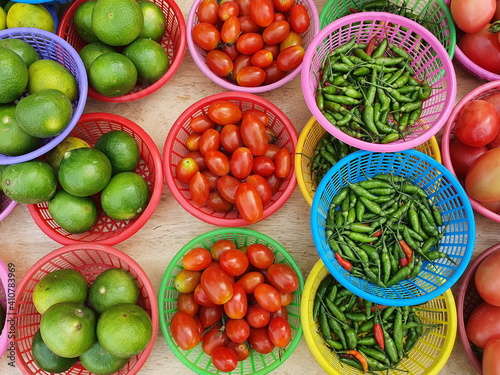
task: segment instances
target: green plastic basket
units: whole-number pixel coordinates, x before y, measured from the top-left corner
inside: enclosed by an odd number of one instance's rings
[[[404,6],[408,9],[412,9],[413,14],[422,19],[426,20],[429,25],[423,25],[433,33],[446,49],[450,57],[453,58],[455,52],[456,42],[456,32],[455,25],[450,10],[443,0],[387,0],[387,3],[397,6]],[[364,5],[374,0],[346,0],[342,1],[334,0],[329,0],[324,6],[320,14],[320,27],[323,28],[335,20],[353,13],[353,10],[361,10]],[[398,12],[399,15],[405,16],[405,14]]]
[[[266,374],[274,370],[290,356],[297,346],[302,336],[302,328],[300,318],[300,305],[304,282],[302,274],[296,262],[284,247],[270,237],[250,229],[240,228],[225,228],[211,231],[196,237],[179,250],[166,269],[160,287],[158,298],[160,327],[168,345],[180,361],[197,374],[218,374],[261,375]],[[292,329],[292,337],[288,346],[283,350],[276,348],[269,354],[261,354],[252,350],[250,357],[243,361],[239,362],[237,367],[231,372],[227,373],[219,371],[212,365],[210,357],[202,351],[201,344],[190,350],[186,351],[177,346],[171,335],[170,326],[172,318],[177,310],[176,303],[179,293],[174,286],[174,279],[176,275],[182,268],[181,262],[184,255],[193,248],[202,247],[209,249],[217,241],[223,239],[233,241],[238,248],[256,243],[267,245],[273,251],[275,258],[275,263],[284,263],[293,268],[299,278],[299,287],[294,293],[293,301],[287,306],[288,321]]]

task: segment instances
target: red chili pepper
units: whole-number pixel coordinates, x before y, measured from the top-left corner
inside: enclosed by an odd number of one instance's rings
[[[355,350],[349,350],[348,349],[347,354],[352,355],[355,359],[359,361],[362,367],[363,371],[363,373],[366,373],[368,370],[368,364],[366,358],[359,352]]]
[[[399,243],[401,247],[401,248],[405,254],[407,261],[408,259],[408,264],[412,262],[413,252],[409,245],[403,240],[400,240]]]
[[[408,265],[409,263],[407,258],[400,258],[399,260],[399,264],[401,268],[402,268]]]
[[[353,267],[351,263],[343,258],[337,253],[335,253],[335,257],[336,259],[342,267],[348,271],[351,271],[352,267]]]
[[[370,40],[367,45],[365,51],[369,56],[371,56],[374,50],[377,39],[378,38],[377,35],[374,35]]]
[[[374,304],[376,305],[372,305],[371,310],[372,313],[376,311],[379,311],[387,307],[386,305],[378,304]]]
[[[381,324],[377,323],[375,323],[373,327],[374,335],[376,341],[382,350],[385,350],[385,342],[383,330]]]
[[[360,12],[360,11],[351,7],[350,6],[349,11],[352,13],[356,13]]]
[[[382,230],[378,230],[378,231],[372,234],[371,236],[374,237],[380,237],[382,234],[383,233]]]

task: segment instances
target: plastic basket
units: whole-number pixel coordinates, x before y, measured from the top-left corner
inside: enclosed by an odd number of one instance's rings
[[[158,315],[156,294],[148,276],[137,262],[127,255],[116,249],[109,246],[94,243],[82,245],[76,244],[63,247],[51,252],[39,260],[31,267],[18,285],[16,299],[16,364],[23,374],[32,374],[43,375],[51,374],[38,367],[33,358],[31,350],[32,346],[32,339],[39,327],[41,316],[36,310],[32,300],[33,289],[38,281],[48,273],[61,269],[74,269],[82,273],[90,284],[100,274],[108,268],[121,268],[130,272],[137,279],[140,290],[140,295],[138,303],[148,314],[151,318],[152,324],[152,337],[149,343],[141,353],[130,358],[127,364],[116,374],[123,375],[129,375],[136,374],[144,364],[152,351],[158,330]],[[91,375],[78,361],[67,373],[73,375]]]
[[[4,39],[11,38],[20,39],[30,44],[38,53],[41,59],[49,59],[54,60],[60,63],[73,74],[77,82],[78,88],[77,98],[73,102],[73,115],[70,121],[64,130],[54,137],[45,139],[42,146],[28,153],[18,156],[7,156],[0,153],[0,164],[11,164],[18,163],[34,159],[44,154],[52,149],[56,146],[69,134],[76,124],[80,117],[86,104],[88,88],[87,75],[81,59],[72,46],[55,34],[38,29],[30,28],[13,28],[0,31],[0,39]]]
[[[150,189],[151,197],[146,209],[136,219],[125,221],[117,221],[110,218],[100,209],[98,221],[91,230],[80,234],[71,234],[60,227],[52,218],[48,211],[48,202],[28,206],[31,216],[42,231],[55,241],[65,245],[73,244],[81,242],[97,242],[109,245],[113,245],[125,240],[134,234],[145,225],[155,210],[160,200],[164,184],[160,153],[151,137],[137,124],[123,117],[107,113],[91,113],[83,115],[70,135],[81,138],[92,146],[102,134],[114,130],[123,130],[130,134],[138,143],[141,159],[135,171],[145,179]]]
[[[146,97],[159,89],[169,81],[178,69],[183,59],[186,48],[186,39],[185,22],[182,12],[177,4],[174,0],[151,0],[162,9],[166,19],[166,30],[159,44],[166,50],[170,62],[170,66],[166,73],[157,81],[153,84],[149,86],[138,84],[126,95],[115,97],[108,97],[100,94],[89,85],[89,97],[102,101],[118,103],[136,100]],[[82,3],[90,0],[76,0],[67,8],[61,20],[57,33],[59,36],[66,40],[79,52],[86,44],[79,36],[74,25],[73,17],[76,10]]]
[[[259,375],[266,374],[274,370],[290,356],[300,341],[302,334],[302,328],[300,322],[300,304],[304,281],[300,269],[295,261],[285,248],[273,239],[263,234],[249,229],[241,228],[235,229],[225,228],[208,232],[195,238],[182,247],[169,264],[164,274],[160,287],[158,300],[159,304],[160,325],[162,333],[171,349],[180,361],[197,374],[223,374],[211,364],[211,358],[202,351],[201,344],[188,351],[179,348],[173,340],[170,330],[170,321],[177,310],[176,301],[179,293],[174,286],[175,275],[182,269],[182,258],[186,252],[196,247],[203,247],[209,249],[217,241],[223,239],[233,241],[238,248],[256,243],[267,245],[274,253],[275,261],[287,264],[292,267],[299,279],[299,287],[294,293],[293,301],[287,306],[288,320],[292,330],[292,337],[290,343],[281,353],[281,358],[278,347],[268,354],[262,354],[252,351],[250,357],[239,363],[235,370],[228,374],[245,374]]]
[[[1,221],[7,217],[17,204],[18,203],[14,201],[9,198],[2,192],[0,192],[0,221]]]
[[[311,117],[301,132],[298,141],[295,156],[295,170],[297,178],[297,183],[304,198],[309,205],[312,205],[313,198],[317,185],[311,174],[311,160],[314,156],[314,152],[318,143],[327,131],[318,123],[314,117]],[[424,143],[414,148],[434,158],[437,162],[441,162],[441,154],[438,143],[434,136]]]
[[[449,170],[429,156],[413,149],[396,153],[375,153],[364,151],[358,151],[343,159],[327,172],[317,189],[312,205],[311,225],[314,244],[321,258],[332,275],[345,287],[361,297],[376,303],[392,306],[400,306],[422,304],[440,295],[454,284],[465,270],[471,258],[474,249],[475,235],[475,223],[472,208],[463,188]],[[421,271],[415,278],[402,281],[392,287],[382,288],[365,280],[353,276],[338,264],[328,244],[324,225],[332,198],[345,186],[344,179],[350,182],[360,181],[380,173],[390,173],[407,178],[423,189],[442,213],[444,224],[440,231],[445,233],[438,243],[439,251],[446,253],[456,264],[445,258],[435,261],[431,264],[425,260]]]
[[[175,171],[176,166],[182,158],[186,156],[189,152],[185,145],[186,140],[193,131],[189,125],[192,118],[206,113],[210,104],[216,100],[227,100],[235,104],[243,111],[250,109],[257,109],[265,112],[269,117],[270,126],[275,132],[277,139],[276,144],[281,147],[286,147],[292,155],[295,151],[298,135],[293,125],[286,115],[277,107],[269,101],[254,94],[235,92],[225,92],[207,97],[193,104],[184,111],[175,122],[170,130],[165,142],[163,154],[163,161],[164,173],[168,187],[174,197],[184,209],[197,218],[211,224],[220,226],[229,227],[249,225],[236,210],[223,213],[216,212],[205,206],[201,207],[192,202],[188,184],[184,183],[177,179]],[[273,195],[270,202],[265,206],[262,220],[268,217],[279,209],[290,197],[296,185],[296,179],[294,169],[292,164],[292,170],[289,176],[283,180],[278,192]]]
[[[8,299],[9,297],[9,276],[8,278],[9,271],[7,267],[4,262],[0,258],[0,304],[3,308],[5,312],[5,322],[0,321],[0,357],[4,354],[9,342],[8,334],[9,330],[9,323],[7,322],[9,311]]]
[[[432,32],[446,49],[450,58],[453,58],[456,46],[456,36],[455,23],[448,7],[443,0],[393,0],[388,3],[410,10],[417,16],[429,23],[428,30]],[[358,10],[362,8],[365,4],[369,3],[373,0],[351,0],[340,2],[333,0],[329,0],[323,8],[320,14],[320,27],[323,28],[337,19],[345,16],[351,14],[350,8]]]
[[[482,85],[473,90],[466,95],[457,103],[448,119],[443,131],[441,143],[444,165],[455,175],[450,155],[450,143],[454,138],[454,127],[459,113],[464,106],[470,101],[478,99],[482,99],[490,95],[500,93],[500,81],[493,81]],[[497,222],[500,222],[500,213],[496,213],[485,207],[480,203],[469,196],[469,199],[475,211],[488,218]]]
[[[453,64],[445,49],[432,33],[419,24],[404,17],[382,12],[362,12],[340,18],[327,26],[314,38],[305,54],[301,77],[303,94],[307,105],[312,114],[327,131],[342,141],[359,149],[382,152],[393,152],[413,148],[427,141],[439,131],[445,123],[454,104],[456,95],[456,79]],[[433,89],[430,97],[424,102],[421,117],[413,126],[409,134],[395,142],[387,144],[372,143],[359,140],[346,134],[330,123],[318,108],[315,98],[319,79],[318,75],[325,58],[334,48],[346,44],[351,38],[356,37],[357,42],[366,43],[375,35],[385,36],[391,44],[398,46],[406,50],[414,60],[410,65],[415,72],[415,78],[422,80],[426,80]],[[385,26],[378,24],[378,22],[385,22]]]
[[[465,328],[467,320],[474,309],[483,302],[476,289],[474,279],[475,273],[478,267],[484,259],[500,250],[500,242],[483,251],[469,266],[460,281],[457,295],[458,327],[459,338],[463,348],[469,360],[479,374],[482,374],[482,362],[480,357],[473,351],[467,336]]]
[[[250,93],[260,93],[270,91],[286,84],[291,81],[300,73],[302,64],[294,70],[290,72],[283,78],[271,84],[263,85],[256,87],[242,87],[230,80],[216,75],[207,66],[205,59],[207,52],[196,45],[193,40],[192,34],[192,30],[195,25],[199,23],[196,13],[198,7],[202,0],[197,0],[192,3],[188,16],[187,23],[187,44],[194,61],[203,74],[216,84],[228,90]],[[316,6],[313,0],[296,0],[296,3],[304,5],[307,9],[310,20],[310,25],[308,30],[302,34],[303,44],[304,49],[307,49],[312,40],[319,30],[319,18]]]
[[[417,313],[424,324],[442,324],[439,329],[430,330],[428,334],[421,338],[407,356],[398,366],[398,370],[393,370],[375,373],[396,375],[403,372],[409,375],[437,375],[448,360],[454,345],[457,328],[457,315],[453,295],[449,289],[443,294],[433,299],[421,306],[422,310]],[[362,372],[341,363],[336,355],[328,348],[326,343],[319,333],[318,323],[314,321],[312,314],[315,295],[320,282],[328,275],[328,270],[320,259],[312,269],[305,283],[301,306],[301,319],[306,342],[311,352],[317,361],[328,374],[335,375],[343,374],[357,375]]]

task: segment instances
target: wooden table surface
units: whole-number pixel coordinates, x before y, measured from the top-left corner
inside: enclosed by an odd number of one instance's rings
[[[137,123],[149,133],[162,154],[164,142],[173,123],[188,106],[207,96],[225,91],[201,74],[187,50],[182,64],[172,79],[162,88],[150,96],[134,102],[118,104],[100,102],[89,98],[85,109],[85,113],[101,111],[122,115]],[[194,237],[217,228],[193,217],[180,206],[165,185],[159,205],[151,218],[139,232],[115,247],[134,258],[146,271],[157,292],[165,269],[178,250]],[[273,238],[279,242],[295,257],[305,279],[318,258],[310,233],[309,220],[310,209],[297,186],[289,201],[277,212],[270,217],[249,227]],[[18,283],[32,265],[43,256],[62,246],[45,235],[33,221],[26,206],[18,205],[10,215],[0,223],[0,258],[6,263],[13,263],[15,267],[15,276]],[[303,99],[299,76],[279,89],[259,95],[278,106],[290,119],[299,134],[311,115]],[[145,375],[158,374],[192,374],[172,353],[161,334],[159,332],[153,351],[140,373]],[[306,374],[313,375],[325,373],[312,356],[303,338],[294,353],[273,373],[292,375]],[[499,241],[499,224],[476,214],[477,234],[474,257]],[[451,357],[440,373],[444,375],[461,374],[475,374],[474,369],[469,363],[460,344],[457,340]],[[485,82],[471,76],[455,64],[458,83],[457,101],[470,91]],[[0,360],[0,374],[20,374],[19,369],[10,367],[5,354]],[[186,0],[179,0],[178,3],[186,20],[191,2]],[[322,10],[325,0],[316,0],[318,12]]]

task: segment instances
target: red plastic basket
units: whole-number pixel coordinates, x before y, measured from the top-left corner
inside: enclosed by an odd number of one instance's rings
[[[249,225],[235,209],[225,213],[218,213],[205,206],[201,207],[192,202],[188,185],[177,179],[175,169],[180,160],[190,152],[185,145],[188,136],[193,132],[189,124],[193,118],[207,112],[209,105],[216,100],[227,100],[235,104],[243,111],[250,109],[257,109],[263,111],[269,116],[270,122],[269,126],[273,129],[277,137],[276,144],[281,147],[286,147],[292,155],[295,151],[298,135],[293,125],[286,115],[277,107],[269,101],[254,94],[235,92],[225,92],[207,97],[193,104],[184,111],[175,122],[170,130],[165,142],[163,154],[164,161],[163,165],[166,182],[175,199],[192,215],[210,224],[227,227],[233,227]],[[273,195],[270,202],[264,208],[263,220],[274,213],[285,203],[292,193],[296,185],[294,166],[292,164],[292,170],[287,178],[282,183],[278,192]]]
[[[474,308],[478,306],[483,301],[477,292],[474,281],[475,272],[482,261],[490,255],[499,251],[500,251],[500,243],[499,243],[483,251],[468,267],[461,279],[456,301],[457,302],[458,322],[458,330],[460,341],[468,358],[479,374],[482,374],[482,369],[481,358],[477,355],[473,351],[466,334],[465,327],[467,321]]]
[[[77,244],[62,247],[48,254],[42,258],[31,267],[18,285],[15,305],[16,317],[16,363],[23,374],[51,374],[40,369],[34,361],[31,350],[33,337],[39,327],[41,316],[37,311],[32,301],[32,292],[37,282],[48,273],[61,269],[74,269],[82,273],[90,284],[98,275],[109,268],[121,268],[128,271],[137,279],[140,290],[140,296],[138,304],[146,311],[151,318],[152,324],[152,337],[146,348],[139,354],[132,357],[129,361],[117,374],[124,375],[132,375],[137,373],[145,363],[151,352],[158,332],[158,310],[156,294],[150,280],[140,265],[127,255],[112,247],[96,243],[83,245]],[[66,374],[77,375],[91,375],[78,361]]]
[[[174,0],[150,0],[161,8],[166,18],[166,30],[160,42],[160,44],[166,51],[170,61],[170,66],[166,73],[156,82],[150,86],[140,85],[136,85],[130,93],[122,96],[114,97],[107,97],[97,93],[89,84],[89,96],[100,101],[111,102],[126,102],[140,99],[156,91],[169,81],[179,67],[185,54],[186,46],[186,28],[184,18],[182,12]],[[78,52],[87,44],[79,36],[74,25],[73,17],[76,10],[82,3],[90,0],[77,0],[72,2],[65,12],[61,20],[56,34],[70,43]]]
[[[163,173],[160,153],[153,140],[140,126],[125,118],[117,115],[106,113],[89,113],[82,116],[70,135],[81,138],[92,146],[102,134],[114,130],[123,130],[130,134],[138,142],[141,159],[135,171],[143,177],[150,187],[151,197],[147,206],[140,216],[135,219],[127,221],[118,221],[110,219],[101,209],[97,222],[91,230],[80,234],[71,234],[60,227],[52,218],[48,211],[48,206],[47,202],[35,205],[28,205],[29,210],[37,225],[52,239],[64,245],[82,242],[97,242],[109,245],[114,245],[125,240],[137,232],[149,219],[159,203],[162,193],[164,184],[163,179]]]

